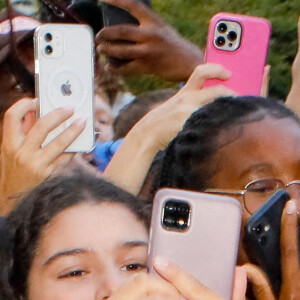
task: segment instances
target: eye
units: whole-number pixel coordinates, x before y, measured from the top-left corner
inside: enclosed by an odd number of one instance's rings
[[[122,267],[121,266],[121,271],[128,271],[137,272],[147,269],[146,265],[138,263],[131,263],[133,264],[128,264]]]
[[[83,276],[87,274],[87,272],[83,270],[73,270],[65,274],[58,276],[58,278],[66,278],[79,277]]]
[[[273,179],[267,179],[263,180],[259,180],[248,185],[250,186],[247,187],[247,191],[261,194],[268,194],[273,193],[278,189],[282,187],[283,185],[280,181]]]

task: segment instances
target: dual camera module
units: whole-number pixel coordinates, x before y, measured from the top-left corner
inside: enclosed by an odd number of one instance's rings
[[[165,228],[169,230],[182,231],[186,230],[189,226],[190,216],[190,210],[191,210],[190,206],[187,202],[175,200],[171,199],[172,200],[167,200],[164,205],[162,220],[162,223]]]
[[[46,55],[51,55],[53,52],[53,47],[49,44],[48,44],[45,46],[45,50],[44,50]],[[53,39],[52,34],[48,32],[48,34],[47,32],[44,36],[44,38],[47,43],[50,43]]]
[[[232,51],[236,50],[239,46],[241,31],[241,26],[239,23],[226,20],[224,20],[219,22],[216,26],[215,33],[215,38],[214,42],[216,47],[220,49]]]

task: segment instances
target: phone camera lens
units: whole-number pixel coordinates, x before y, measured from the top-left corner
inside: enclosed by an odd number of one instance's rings
[[[267,242],[267,240],[266,236],[261,236],[258,240],[259,243],[263,246],[265,246]]]
[[[234,41],[237,39],[237,33],[234,31],[230,31],[227,35],[228,40],[233,42]]]
[[[256,233],[257,235],[258,233],[258,235],[262,233],[263,229],[263,227],[260,223],[259,225],[257,225],[255,229]]]
[[[180,215],[187,215],[189,212],[189,207],[186,205],[180,205],[177,210]]]
[[[52,54],[53,50],[53,48],[49,45],[45,47],[45,53],[48,55]]]
[[[167,203],[165,207],[166,210],[172,212],[172,211],[176,211],[177,210],[177,206],[176,203],[170,201],[170,202]]]
[[[165,226],[170,227],[174,226],[175,222],[175,219],[173,217],[169,216],[165,217],[164,216],[163,222]]]
[[[48,42],[52,41],[52,37],[51,33],[46,33],[45,36],[45,41]]]
[[[227,27],[226,23],[223,23],[223,22],[219,24],[217,28],[220,33],[225,33],[227,31]]]
[[[216,40],[216,45],[219,47],[221,47],[225,45],[225,38],[221,36],[219,36]]]

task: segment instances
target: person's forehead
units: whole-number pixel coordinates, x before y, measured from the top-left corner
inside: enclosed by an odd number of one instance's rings
[[[271,117],[266,117],[262,120],[244,124],[228,129],[226,139],[223,136],[223,145],[215,153],[212,158],[213,163],[218,166],[218,172],[225,173],[230,177],[234,176],[238,177],[242,173],[246,171],[251,165],[255,165],[259,166],[264,164],[268,164],[270,168],[277,171],[281,171],[290,167],[290,169],[297,165],[300,160],[300,125],[296,120],[289,118],[276,119]]]

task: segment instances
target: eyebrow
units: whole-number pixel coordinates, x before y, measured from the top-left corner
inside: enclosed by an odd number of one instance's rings
[[[131,241],[127,241],[123,243],[122,242],[119,246],[123,248],[130,248],[143,246],[144,247],[148,247],[148,242],[140,240],[135,240]]]
[[[57,259],[62,257],[75,256],[82,254],[84,254],[91,251],[83,248],[76,248],[74,249],[66,250],[58,252],[51,256],[43,263],[43,267],[45,267],[47,266]],[[148,243],[144,241],[138,240],[134,240],[132,241],[127,241],[125,242],[120,244],[119,247],[126,248],[130,248],[143,246],[144,247],[148,247]]]
[[[240,174],[239,178],[243,178],[244,176],[248,175],[253,172],[268,171],[272,171],[273,169],[272,165],[268,163],[259,163],[250,166]]]
[[[82,248],[74,248],[76,249],[72,249],[58,252],[51,256],[43,263],[43,267],[45,267],[47,266],[54,261],[59,258],[69,256],[74,256],[82,254],[89,252],[89,250]]]

